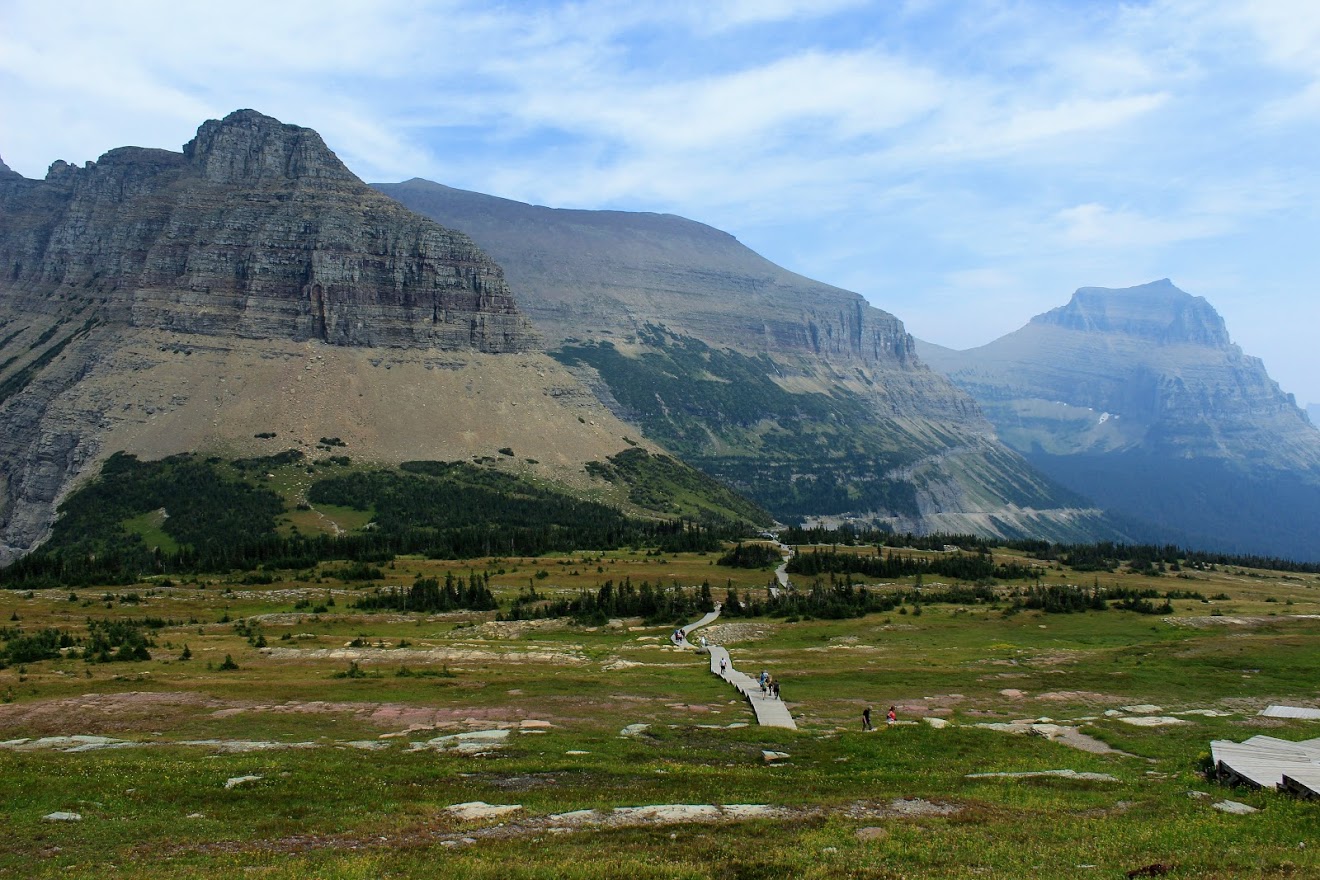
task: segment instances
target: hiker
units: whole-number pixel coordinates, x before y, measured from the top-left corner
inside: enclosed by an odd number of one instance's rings
[[[708,648],[708,643],[707,639],[704,635],[700,637],[700,645],[702,652],[707,652]]]
[[[896,706],[891,705],[887,713],[887,724],[892,725],[896,723]]]
[[[763,695],[767,690],[770,676],[767,670],[763,670],[759,678],[759,682]]]
[[[726,675],[727,667],[727,657],[720,657],[720,674],[722,678]]]
[[[867,706],[862,713],[862,731],[874,730],[871,720],[871,707]]]
[[[773,697],[776,699],[781,699],[780,694],[780,685],[779,680],[775,679],[772,682],[771,688],[772,686]]]

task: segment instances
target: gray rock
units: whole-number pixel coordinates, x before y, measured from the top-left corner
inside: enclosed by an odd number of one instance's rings
[[[1213,805],[1214,809],[1233,815],[1246,815],[1258,812],[1257,808],[1238,802],[1227,800],[1214,803]]]
[[[224,784],[225,789],[229,790],[261,780],[265,777],[258,775],[245,775],[243,776],[229,778]]]
[[[43,821],[52,822],[80,822],[83,818],[81,814],[74,812],[58,811],[47,814],[42,817]]]

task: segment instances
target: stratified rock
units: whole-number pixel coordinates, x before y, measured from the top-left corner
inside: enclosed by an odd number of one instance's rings
[[[1118,535],[1084,499],[1048,481],[999,443],[974,402],[920,362],[902,322],[853,293],[796,275],[762,258],[726,233],[681,217],[647,213],[565,210],[534,206],[416,180],[376,187],[422,213],[469,233],[505,267],[524,307],[560,360],[582,376],[611,411],[687,461],[741,491],[786,522],[801,518],[872,523],[898,530],[1048,536],[1067,541]]]
[[[467,236],[414,214],[354,178],[316,133],[246,109],[204,124],[182,151],[119,148],[81,167],[57,160],[42,181],[0,171],[0,565],[29,551],[49,534],[58,501],[114,451],[149,459],[185,452],[263,455],[291,447],[313,453],[319,437],[341,437],[353,458],[388,463],[420,459],[465,459],[517,443],[520,454],[563,479],[578,479],[584,464],[630,448],[622,438],[629,433],[569,372],[539,351],[539,339],[514,302],[502,272]],[[252,437],[279,432],[281,449],[260,446]]]
[[[1266,371],[1262,362],[1232,343],[1223,320],[1207,300],[1184,293],[1166,279],[1127,289],[1082,288],[1067,305],[1035,317],[1026,326],[982,347],[959,352],[919,343],[921,356],[976,398],[1005,441],[1052,477],[1133,521],[1130,528],[1140,540],[1320,560],[1320,432]]]
[[[524,351],[536,343],[529,323],[516,309],[501,270],[463,234],[426,221],[375,193],[349,172],[315,132],[244,109],[202,125],[182,153],[130,147],[115,149],[83,168],[54,162],[45,181],[12,181],[0,191],[0,265],[5,266],[7,299],[79,302],[85,319],[207,335],[323,341],[334,345],[417,346],[495,352]]]

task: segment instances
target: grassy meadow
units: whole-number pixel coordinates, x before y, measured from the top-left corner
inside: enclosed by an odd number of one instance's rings
[[[1320,704],[1320,576],[1228,568],[1164,575],[1046,570],[1042,581],[1198,593],[1206,598],[1172,599],[1172,616],[1112,610],[1055,615],[997,604],[909,606],[852,620],[723,618],[705,631],[744,671],[776,675],[799,730],[759,729],[747,703],[709,672],[705,659],[666,641],[676,621],[619,620],[587,627],[566,620],[496,621],[496,612],[421,614],[354,609],[354,600],[380,585],[483,570],[504,607],[529,584],[548,596],[595,589],[607,579],[689,586],[709,581],[715,594],[766,590],[773,573],[714,566],[715,555],[616,552],[451,562],[399,557],[370,585],[330,576],[342,563],[278,574],[268,585],[238,574],[95,589],[1,593],[0,620],[9,638],[50,628],[85,638],[91,626],[132,620],[151,638],[149,661],[88,662],[75,656],[11,664],[0,672],[0,803],[6,827],[0,850],[0,876],[69,878],[688,877],[1097,877],[1320,877],[1320,803],[1220,786],[1199,772],[1212,738],[1320,737],[1320,723],[1258,718],[1268,703]],[[975,726],[1044,720],[1076,731],[1073,742]],[[1112,777],[968,778],[969,774],[1069,770]],[[747,805],[762,810],[618,811],[647,805]],[[484,817],[449,809],[472,802],[520,807]],[[1259,809],[1251,815],[1227,815],[1211,805],[1228,798]],[[881,730],[861,732],[861,711],[869,705]],[[1144,716],[1177,720],[1158,727],[1130,723]],[[81,821],[47,821],[56,812],[78,813]],[[883,725],[890,704],[904,724]],[[789,755],[768,764],[763,750]]]

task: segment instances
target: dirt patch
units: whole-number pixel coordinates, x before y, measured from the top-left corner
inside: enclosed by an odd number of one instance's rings
[[[741,642],[762,640],[774,635],[775,628],[764,623],[744,622],[732,622],[712,625],[699,631],[700,635],[704,635],[710,644],[725,646]]]
[[[295,714],[322,714],[359,719],[385,730],[408,732],[437,729],[486,728],[493,726],[514,727],[528,720],[518,709],[449,707],[441,708],[392,703],[305,701],[266,703],[223,700],[186,692],[145,693],[132,692],[116,694],[97,694],[0,705],[0,730],[21,730],[29,736],[65,736],[76,718],[77,734],[133,733],[168,730],[175,722],[192,721],[202,711],[209,710],[210,717],[223,718],[248,713]]]
[[[1213,616],[1179,617],[1166,617],[1162,620],[1170,625],[1198,628],[1231,627],[1251,627],[1273,625],[1283,622],[1301,620],[1320,620],[1320,615],[1241,616],[1219,615]]]
[[[0,705],[0,730],[20,730],[35,735],[60,735],[66,733],[75,719],[79,734],[101,734],[160,729],[162,724],[176,718],[195,715],[199,710],[220,708],[228,704],[204,695],[185,692],[128,692],[116,694],[88,694],[77,697],[42,700]]]
[[[1052,691],[1037,695],[1036,699],[1046,701],[1076,703],[1091,705],[1116,705],[1128,702],[1128,698],[1118,696],[1086,691]]]
[[[512,621],[488,621],[472,627],[466,627],[449,634],[454,638],[473,638],[503,640],[519,639],[531,632],[546,632],[559,631],[567,628],[570,622],[567,618]]]
[[[1039,655],[1031,657],[1023,658],[1022,662],[1033,665],[1052,666],[1077,663],[1081,652],[1055,652],[1055,653]]]
[[[452,663],[503,663],[572,666],[586,665],[587,658],[570,651],[499,651],[477,648],[388,649],[367,647],[306,649],[278,648],[265,648],[262,652],[273,658],[287,660],[326,659],[365,663],[384,663],[390,665],[405,663],[431,664]]]
[[[919,798],[900,798],[882,804],[870,802],[865,802],[851,805],[844,813],[850,818],[863,819],[888,818],[906,818],[932,816],[947,816],[956,814],[962,810],[961,805],[934,802]]]

